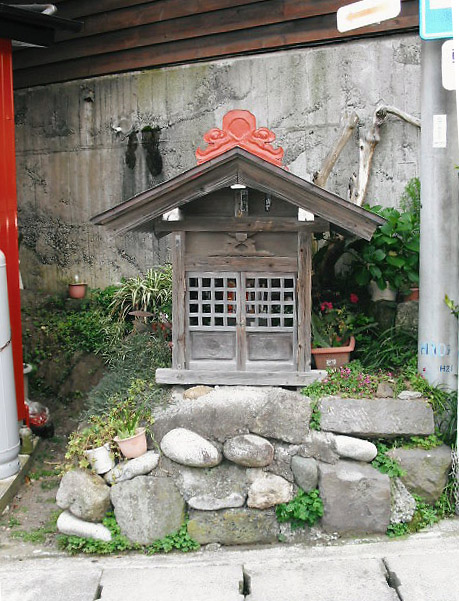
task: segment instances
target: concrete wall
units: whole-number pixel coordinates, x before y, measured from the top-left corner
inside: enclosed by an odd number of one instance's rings
[[[416,116],[420,114],[420,45],[418,36],[405,34],[376,39],[223,60],[186,66],[136,72],[34,88],[17,92],[15,97],[16,107],[19,223],[22,236],[21,263],[24,284],[48,290],[63,290],[65,282],[76,273],[92,286],[104,286],[163,262],[167,257],[167,239],[158,242],[149,234],[130,234],[116,239],[107,231],[89,224],[90,217],[195,165],[194,153],[207,129],[220,126],[224,113],[235,108],[248,109],[256,115],[258,124],[273,129],[286,152],[286,162],[293,173],[309,179],[320,166],[337,133],[342,113],[355,109],[361,120],[361,129],[369,127],[374,108],[381,102],[394,105]],[[382,129],[382,139],[376,150],[368,194],[369,203],[396,204],[407,180],[418,174],[419,130],[392,117]],[[349,177],[358,167],[358,135],[357,131],[329,179],[328,188],[346,198]],[[142,133],[144,127],[154,129]]]

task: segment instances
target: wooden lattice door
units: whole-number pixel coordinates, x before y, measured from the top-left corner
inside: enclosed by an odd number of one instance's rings
[[[189,369],[260,371],[292,371],[296,369],[296,342],[297,328],[296,305],[296,273],[200,272],[187,272],[186,320],[188,325],[187,345],[187,361]]]

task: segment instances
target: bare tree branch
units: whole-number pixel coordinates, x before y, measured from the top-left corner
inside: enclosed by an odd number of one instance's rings
[[[314,173],[313,182],[320,187],[324,187],[333,168],[337,160],[352,134],[358,123],[358,114],[354,111],[348,116],[345,115],[343,125],[339,134],[334,144],[324,160],[321,170]]]

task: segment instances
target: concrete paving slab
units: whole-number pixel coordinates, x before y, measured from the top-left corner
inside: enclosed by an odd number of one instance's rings
[[[389,570],[395,574],[400,583],[397,588],[402,601],[459,601],[459,540],[457,550],[451,550],[447,553],[436,553],[431,550],[422,554],[405,555],[386,559],[386,564]]]
[[[245,564],[244,569],[249,581],[250,594],[246,597],[246,601],[318,601],[388,601],[399,601],[396,591],[388,586],[385,576],[385,567],[382,561],[376,559],[348,560],[340,561],[330,561],[324,560],[318,561],[296,562],[292,564],[281,564],[275,571],[251,564]]]
[[[101,581],[102,591],[100,601],[124,601],[132,599],[143,599],[147,601],[177,601],[181,599],[188,601],[243,601],[244,597],[238,590],[243,577],[242,566],[195,566],[183,564],[175,568],[155,568],[153,564],[149,569],[142,568],[138,569],[134,568],[105,571]]]
[[[102,570],[94,568],[76,569],[45,569],[41,566],[33,569],[27,568],[23,570],[13,569],[0,569],[0,601],[93,601],[98,598],[99,586]]]

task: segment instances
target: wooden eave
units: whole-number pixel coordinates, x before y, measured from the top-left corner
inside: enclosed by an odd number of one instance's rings
[[[386,222],[383,218],[356,205],[244,150],[237,147],[213,159],[195,167],[108,210],[92,218],[91,222],[97,225],[105,225],[119,234],[135,230],[152,231],[154,225],[154,221],[165,213],[217,190],[239,183],[260,191],[270,193],[279,198],[307,211],[347,232],[369,240],[377,227]]]
[[[4,3],[0,3],[0,38],[4,38],[40,46],[51,46],[55,41],[55,37],[56,31],[63,30],[73,32],[77,32],[81,30],[83,26],[82,22],[66,19],[29,10],[20,6],[13,6]]]

